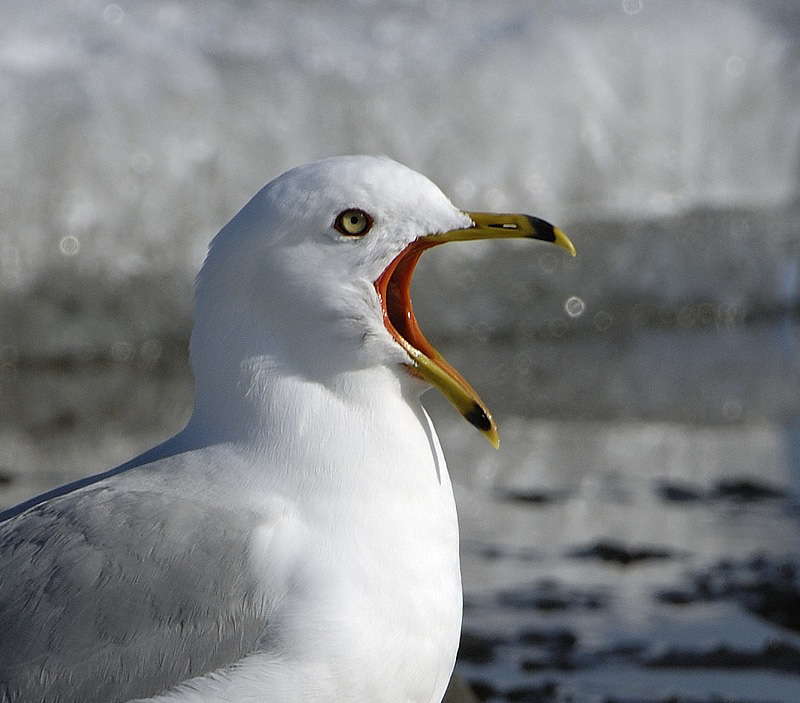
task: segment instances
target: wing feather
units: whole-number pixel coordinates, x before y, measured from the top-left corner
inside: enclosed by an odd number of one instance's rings
[[[209,497],[182,491],[175,475],[182,467],[177,458],[139,467],[41,502],[0,524],[0,702],[45,700],[51,703],[108,703],[153,695],[187,679],[224,667],[253,651],[266,623],[266,606],[247,566],[249,540],[258,517],[245,511],[221,508]]]

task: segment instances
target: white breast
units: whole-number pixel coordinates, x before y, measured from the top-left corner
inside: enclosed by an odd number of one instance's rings
[[[451,674],[460,634],[461,598],[457,520],[450,481],[439,443],[425,411],[397,397],[396,406],[380,414],[393,420],[383,430],[373,421],[369,426],[375,441],[361,444],[355,431],[352,442],[322,443],[316,446],[338,447],[339,456],[303,454],[315,468],[313,476],[269,471],[261,486],[250,480],[248,502],[259,505],[264,519],[252,534],[250,566],[261,585],[268,612],[260,651],[218,676],[206,676],[154,701],[192,703],[219,701],[335,702],[440,703]],[[282,448],[291,463],[292,448]]]

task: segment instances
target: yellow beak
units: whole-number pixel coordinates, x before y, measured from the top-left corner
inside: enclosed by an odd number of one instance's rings
[[[489,410],[469,384],[430,344],[420,330],[413,312],[410,296],[411,277],[421,254],[427,249],[445,242],[503,238],[530,238],[555,243],[574,256],[576,252],[572,243],[562,231],[542,219],[522,214],[466,213],[473,223],[471,227],[427,235],[412,242],[398,255],[375,282],[383,310],[385,325],[397,342],[401,344],[410,357],[409,370],[435,387],[453,404],[463,417],[481,431],[495,448],[499,446],[497,427]]]

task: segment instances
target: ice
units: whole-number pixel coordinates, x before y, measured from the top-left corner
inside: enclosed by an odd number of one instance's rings
[[[530,210],[563,223],[674,214],[698,207],[754,207],[785,203],[797,197],[800,135],[798,35],[787,30],[800,16],[790,3],[723,2],[618,2],[566,3],[460,0],[413,1],[387,4],[363,0],[253,3],[138,2],[112,4],[89,0],[53,4],[38,0],[7,0],[0,9],[0,203],[2,230],[0,290],[22,288],[50,267],[67,264],[121,278],[157,266],[188,277],[197,269],[209,238],[263,182],[298,162],[341,152],[384,152],[435,178],[464,207]],[[740,255],[737,241],[720,241],[720,256]]]

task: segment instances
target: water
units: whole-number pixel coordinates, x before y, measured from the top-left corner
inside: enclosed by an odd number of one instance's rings
[[[796,346],[800,329],[794,319],[730,329],[607,331],[515,341],[489,339],[469,344],[444,342],[439,348],[474,381],[497,416],[501,434],[501,450],[496,452],[436,394],[427,396],[453,475],[462,528],[462,557],[466,599],[464,644],[458,670],[487,700],[580,701],[796,701],[800,692],[800,585],[797,578],[800,505],[800,423],[797,419],[797,355],[774,343],[780,339]],[[170,434],[184,421],[192,400],[185,356],[165,347],[157,360],[140,348],[64,369],[14,365],[11,406],[23,411],[16,422],[4,424],[1,505],[5,506],[70,479],[116,464]],[[708,376],[726,381],[697,393]]]
[[[129,458],[179,429],[191,406],[191,381],[186,364],[192,279],[210,238],[267,179],[298,163],[337,152],[383,152],[424,172],[465,208],[526,210],[558,222],[577,244],[578,259],[528,243],[444,247],[422,258],[413,298],[423,330],[480,391],[499,421],[502,449],[496,453],[436,395],[426,397],[450,459],[462,523],[466,611],[460,670],[486,699],[546,701],[798,701],[800,697],[797,560],[800,483],[800,238],[797,233],[800,150],[800,13],[793,2],[480,2],[460,1],[252,3],[124,2],[9,0],[0,14],[0,507]]]

